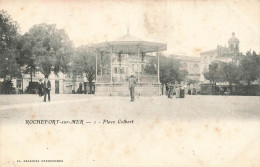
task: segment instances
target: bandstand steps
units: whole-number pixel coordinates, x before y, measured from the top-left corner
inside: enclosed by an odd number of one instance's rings
[[[130,93],[128,84],[119,84],[107,85],[97,84],[96,87],[96,93],[94,94],[101,96],[130,96]],[[142,86],[137,85],[135,88],[135,92],[136,96],[159,96],[160,94],[160,92],[159,85],[154,85],[151,84],[147,85],[140,85]]]

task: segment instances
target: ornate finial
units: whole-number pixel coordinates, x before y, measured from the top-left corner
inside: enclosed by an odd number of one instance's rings
[[[233,31],[232,36],[233,37],[235,37],[235,33]]]

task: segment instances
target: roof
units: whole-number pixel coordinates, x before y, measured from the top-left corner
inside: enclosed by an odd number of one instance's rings
[[[142,41],[142,40],[136,37],[129,34],[126,35],[115,40],[116,41]]]
[[[217,51],[217,49],[212,49],[214,50],[211,50],[199,53],[202,55],[203,54],[210,54],[218,52]]]
[[[108,41],[88,46],[90,48],[92,48],[101,51],[109,52],[113,51],[113,53],[127,53],[125,54],[132,53],[139,53],[137,52],[143,53],[147,53],[151,52],[162,51],[167,49],[167,44],[163,43],[153,42],[144,41],[131,35],[127,34],[127,35],[113,41]]]
[[[172,58],[184,61],[188,61],[191,62],[191,61],[196,62],[200,62],[200,57],[187,56],[175,55],[170,55]]]

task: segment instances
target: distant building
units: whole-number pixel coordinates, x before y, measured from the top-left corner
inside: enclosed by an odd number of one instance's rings
[[[64,74],[60,72],[56,76],[52,71],[49,77],[48,77],[51,83],[51,94],[70,94],[74,92],[75,92],[76,94],[80,87],[82,93],[92,93],[94,92],[90,92],[90,88],[89,83],[86,78],[81,75],[73,75],[68,73]],[[26,74],[21,78],[16,78],[12,79],[13,86],[15,89],[16,93],[23,93],[21,92],[28,93],[32,93],[36,91],[37,90],[27,90],[28,86],[31,81],[30,75]],[[38,72],[33,72],[32,79],[32,84],[37,84],[41,78],[44,82],[44,76],[42,73]],[[92,91],[94,91],[94,86],[92,86]]]
[[[185,56],[175,55],[171,55],[171,57],[175,59],[180,61],[181,67],[182,70],[186,70],[188,73],[187,77],[186,78],[191,80],[198,81],[199,81],[200,75],[200,59],[199,57]]]
[[[239,51],[239,40],[235,37],[235,33],[233,31],[232,36],[228,41],[228,47],[224,46],[218,45],[216,49],[211,50],[203,52],[200,53],[200,81],[203,83],[208,83],[210,82],[206,80],[203,74],[203,72],[208,70],[210,64],[215,61],[228,62],[236,61],[237,59],[241,54]]]

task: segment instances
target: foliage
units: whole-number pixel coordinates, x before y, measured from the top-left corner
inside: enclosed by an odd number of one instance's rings
[[[97,67],[98,72],[98,76],[99,74],[100,76],[102,71],[102,74],[109,74],[111,73],[110,66],[111,62],[110,64],[110,56],[111,58],[110,54],[107,53],[103,51],[99,52],[97,52],[98,56],[97,54],[98,58],[97,56],[97,63],[98,69]]]
[[[62,72],[68,72],[68,65],[70,61],[70,56],[72,53],[72,46],[71,42],[65,32],[61,29],[57,29],[55,25],[45,24],[38,24],[40,25],[35,25],[30,29],[28,33],[24,35],[22,40],[28,40],[21,46],[20,63],[26,65],[27,68],[31,68],[35,67],[45,75],[49,76],[52,70],[56,74],[61,71]],[[27,60],[28,57],[32,57]]]
[[[26,33],[20,37],[18,43],[18,49],[19,53],[16,60],[17,60],[17,63],[21,66],[23,75],[24,74],[30,74],[31,81],[32,83],[32,73],[36,71],[36,66],[35,62],[36,60],[36,56],[32,54],[34,53],[31,51],[33,51],[34,43],[32,37],[29,33]]]
[[[220,81],[224,82],[228,82],[230,87],[231,92],[232,94],[232,84],[235,83],[239,83],[239,78],[240,78],[239,76],[238,65],[235,64],[231,62],[230,63],[222,62],[220,64]]]
[[[176,81],[180,82],[183,81],[188,73],[186,70],[181,70],[181,65],[179,61],[172,58],[167,57],[163,56],[160,56],[159,63],[160,67],[160,82],[165,84],[171,82],[171,81],[175,82]],[[148,64],[149,65],[146,65],[144,69],[145,73],[150,74],[157,74],[157,59],[158,58],[154,57],[152,58],[151,58]]]
[[[240,76],[242,80],[246,82],[249,87],[250,85],[250,83],[254,81],[258,78],[259,78],[260,74],[260,55],[257,55],[255,52],[251,53],[251,51],[248,51],[245,56],[241,59],[239,66],[240,71]]]
[[[219,62],[214,62],[210,64],[209,67],[208,71],[204,71],[203,76],[204,74],[204,77],[212,83],[214,84],[219,81],[220,81],[220,71]]]
[[[260,55],[258,55],[254,52],[249,51],[246,53],[247,54],[240,57],[236,58],[236,61],[228,63],[224,62],[214,62],[209,65],[209,70],[204,72],[204,75],[206,79],[211,81],[214,85],[217,82],[228,82],[230,87],[231,92],[232,94],[232,84],[241,85],[240,81],[245,81],[247,84],[247,93],[251,92],[250,88],[251,82],[252,82],[260,78]],[[234,63],[237,61],[239,63]]]
[[[0,13],[0,78],[2,78],[5,80],[12,80],[12,78],[21,76],[20,75],[20,69],[16,62],[17,48],[17,43],[19,36],[17,23],[13,21],[9,14],[5,11],[1,10]]]
[[[235,83],[239,80],[239,76],[238,67],[237,65],[231,62],[230,63],[222,62],[220,65],[220,81],[225,82],[229,82],[230,84]]]
[[[14,92],[15,91],[15,87],[14,89],[13,84],[11,80],[5,80],[2,82],[0,82],[0,94],[10,94]]]
[[[72,60],[72,68],[74,72],[75,73],[81,75],[85,75],[90,85],[92,85],[93,81],[96,77],[96,68],[95,64],[96,60],[95,52],[92,50],[91,50],[84,46],[81,47],[76,49],[75,54]],[[92,92],[91,88],[93,87],[91,86],[90,87],[90,91]]]
[[[189,79],[191,78],[187,79],[187,82],[190,84],[195,84],[201,82],[197,79]]]

